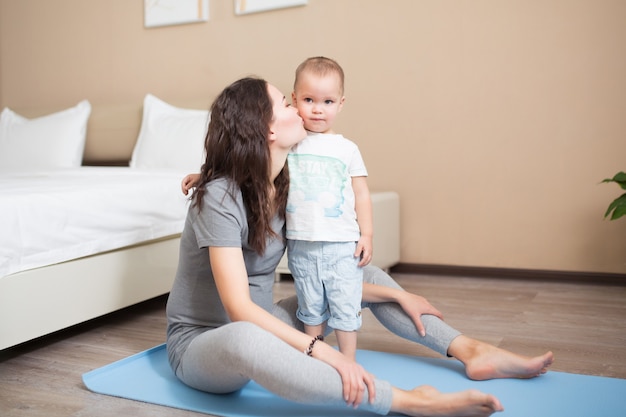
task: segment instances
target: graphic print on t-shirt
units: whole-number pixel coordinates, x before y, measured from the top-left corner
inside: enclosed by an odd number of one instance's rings
[[[318,215],[326,217],[338,217],[342,215],[341,207],[344,201],[344,191],[346,180],[350,178],[345,164],[337,158],[307,154],[290,154],[289,159],[290,185],[290,203],[287,207],[287,211],[293,213],[305,206],[313,206]]]

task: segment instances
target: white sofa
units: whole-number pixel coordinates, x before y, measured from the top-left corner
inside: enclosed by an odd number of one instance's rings
[[[373,211],[373,225],[374,233],[373,244],[374,248],[373,253],[373,258],[371,264],[379,267],[384,270],[388,270],[392,266],[398,263],[400,259],[400,235],[399,197],[396,192],[372,192],[371,196]],[[287,255],[285,253],[278,266],[276,272],[276,280],[280,280],[282,274],[290,274],[287,259]]]

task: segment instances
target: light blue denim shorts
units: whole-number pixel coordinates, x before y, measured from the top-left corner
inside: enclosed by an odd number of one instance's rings
[[[289,240],[287,245],[288,257],[288,264],[294,280],[298,301],[297,317],[304,323],[308,325],[317,325],[328,321],[328,326],[334,329],[345,331],[355,331],[361,327],[361,308],[363,277],[362,268],[358,266],[360,259],[354,256],[357,242],[314,242],[298,240]]]

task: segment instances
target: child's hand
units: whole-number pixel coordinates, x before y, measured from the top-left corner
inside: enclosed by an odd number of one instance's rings
[[[358,242],[357,241],[357,246],[354,255],[356,257],[360,257],[361,259],[358,266],[362,267],[367,265],[371,262],[373,253],[373,244],[372,237],[366,236],[361,236]]]
[[[200,178],[200,174],[189,174],[183,178],[181,185],[181,189],[184,195],[188,195],[189,191],[193,188],[195,184]]]

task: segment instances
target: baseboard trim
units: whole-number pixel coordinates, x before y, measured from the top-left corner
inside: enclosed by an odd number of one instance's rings
[[[120,160],[116,159],[114,160],[84,160],[82,165],[85,166],[91,166],[104,167],[108,166],[123,167],[123,166],[128,167],[130,162],[129,160]]]
[[[450,265],[428,264],[398,263],[390,269],[390,273],[408,273],[438,275],[509,279],[517,279],[547,281],[555,281],[564,282],[568,281],[581,283],[626,286],[626,274],[570,271],[544,270],[487,267],[458,266]]]

